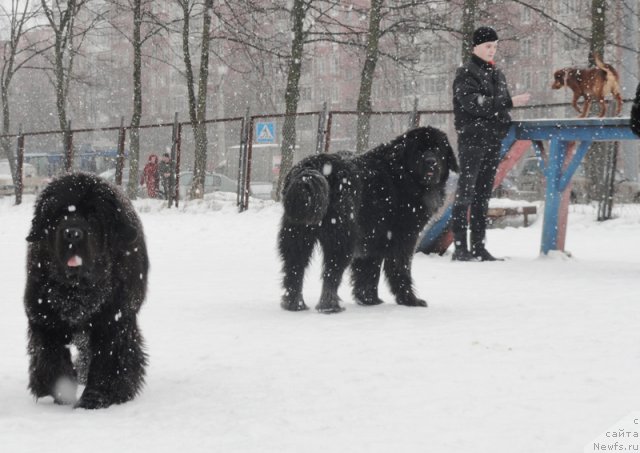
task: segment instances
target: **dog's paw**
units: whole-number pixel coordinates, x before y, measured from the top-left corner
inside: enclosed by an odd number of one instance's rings
[[[359,296],[355,296],[355,300],[358,305],[365,306],[373,306],[383,304],[384,302],[383,300],[376,296],[371,297]]]
[[[416,297],[406,299],[402,300],[398,299],[397,302],[400,305],[415,307],[427,307],[428,305],[426,301],[422,299],[420,299]]]
[[[327,314],[338,313],[346,310],[340,306],[341,299],[335,294],[330,294],[322,297],[316,306],[316,310],[321,313]]]
[[[329,314],[338,313],[343,311],[346,309],[338,305],[323,305],[319,304],[315,307],[318,312],[325,314]]]
[[[283,296],[280,304],[283,309],[289,311],[301,311],[308,310],[308,307],[301,296],[297,298],[290,297],[286,295]]]
[[[113,404],[112,400],[100,391],[88,389],[85,389],[81,397],[78,401],[74,406],[74,408],[92,409],[97,409],[106,408]]]

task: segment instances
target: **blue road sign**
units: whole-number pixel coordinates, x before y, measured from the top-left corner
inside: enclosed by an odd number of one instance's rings
[[[256,143],[275,143],[275,122],[256,122]]]

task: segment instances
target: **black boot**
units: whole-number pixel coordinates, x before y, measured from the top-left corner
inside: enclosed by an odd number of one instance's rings
[[[484,245],[485,239],[484,233],[477,233],[471,232],[471,253],[474,258],[479,261],[503,261],[505,259],[497,258],[490,254],[486,249]]]
[[[454,233],[454,246],[455,248],[452,257],[452,261],[476,261],[476,258],[469,252],[467,244],[467,236],[466,231],[462,233]]]

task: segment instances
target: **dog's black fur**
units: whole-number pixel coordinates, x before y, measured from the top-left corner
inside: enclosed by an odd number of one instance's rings
[[[137,321],[137,313],[145,297],[147,282],[148,260],[142,225],[129,200],[115,187],[93,175],[78,173],[56,178],[41,193],[36,203],[31,229],[28,236],[27,279],[24,301],[28,321],[29,382],[29,389],[36,398],[52,396],[56,403],[90,409],[101,408],[130,400],[138,394],[143,386],[147,359]],[[75,392],[80,371],[72,362],[69,346],[74,343],[79,347],[86,366],[86,387],[80,399],[75,402]]]
[[[331,155],[324,154],[308,157],[294,166],[286,178],[282,194],[284,213],[279,234],[279,248],[283,266],[285,293],[280,304],[285,310],[296,311],[307,309],[302,293],[303,279],[315,244],[319,243],[324,254],[323,286],[317,310],[324,313],[343,311],[337,292],[345,269],[351,264],[353,296],[360,305],[375,305],[383,302],[378,296],[378,285],[382,264],[389,284],[398,304],[410,306],[427,306],[426,302],[415,296],[410,270],[416,242],[419,234],[431,216],[443,204],[445,184],[450,171],[458,171],[456,159],[445,133],[432,127],[421,127],[409,131],[390,142],[358,156],[348,156],[348,152]]]
[[[636,91],[635,97],[633,102],[630,116],[631,118],[630,122],[630,126],[632,130],[636,135],[640,137],[640,84],[638,84]]]

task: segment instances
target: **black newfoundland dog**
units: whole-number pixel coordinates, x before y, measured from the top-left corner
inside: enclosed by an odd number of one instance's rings
[[[430,217],[443,203],[445,186],[450,170],[458,172],[456,159],[445,133],[432,127],[421,127],[409,131],[390,142],[358,156],[345,153],[316,155],[306,158],[294,166],[286,178],[282,194],[284,213],[279,234],[279,249],[283,265],[285,293],[280,304],[285,310],[296,311],[307,309],[302,293],[304,274],[316,242],[320,243],[324,258],[322,295],[316,309],[324,314],[343,311],[337,292],[345,270],[350,264],[354,298],[360,305],[376,305],[383,302],[378,296],[378,284],[382,266],[397,303],[408,306],[427,306],[426,302],[414,294],[411,273],[412,258],[418,236]]]
[[[139,393],[144,382],[146,355],[143,349],[143,340],[137,324],[137,314],[146,294],[148,259],[142,226],[131,204],[119,190],[98,177],[89,174],[77,173],[58,178],[45,187],[37,200],[31,229],[28,236],[27,279],[24,301],[28,321],[29,382],[29,388],[36,398],[52,395],[57,404],[73,404],[77,407],[91,409],[101,408],[131,400]],[[72,344],[78,347],[80,360],[72,361],[70,350]],[[75,396],[78,381],[87,385],[78,401]]]
[[[636,135],[640,137],[640,84],[638,84],[636,91],[635,97],[633,102],[630,117],[630,126],[632,130]]]

